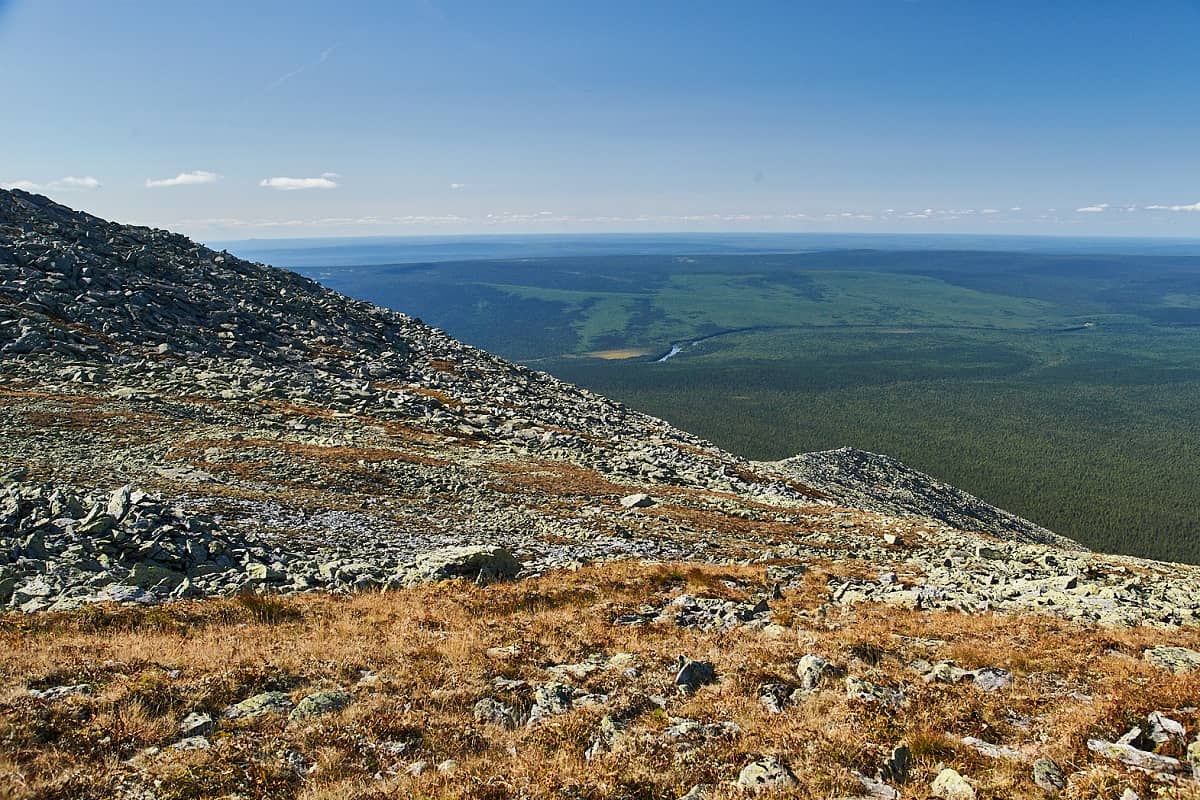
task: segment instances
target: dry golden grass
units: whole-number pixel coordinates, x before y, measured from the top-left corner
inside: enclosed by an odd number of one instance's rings
[[[533,493],[542,493],[560,497],[571,496],[587,498],[602,496],[618,496],[629,494],[633,489],[609,481],[593,469],[564,461],[538,460],[517,462],[494,462],[488,466],[498,475],[492,485],[499,491]]]
[[[1194,731],[1199,723],[1200,675],[1167,675],[1139,659],[1147,644],[1200,645],[1198,631],[1087,629],[1049,618],[918,612],[870,605],[827,610],[827,573],[818,567],[772,608],[781,630],[694,631],[663,624],[632,628],[610,624],[616,615],[687,592],[698,596],[750,600],[765,590],[763,567],[612,564],[486,588],[456,583],[357,596],[241,597],[144,608],[91,608],[75,613],[0,617],[0,798],[100,798],[132,796],[131,787],[153,785],[156,798],[457,798],[474,800],[580,798],[600,800],[676,798],[696,783],[723,783],[717,797],[736,796],[727,785],[744,763],[763,753],[786,755],[802,783],[790,797],[833,798],[859,792],[850,769],[873,773],[894,744],[908,742],[916,762],[903,796],[922,798],[941,763],[969,776],[984,798],[1041,798],[1025,764],[985,759],[957,738],[969,735],[1056,758],[1073,777],[1066,798],[1117,798],[1127,785],[1145,791],[1146,779],[1095,762],[1084,746],[1088,737],[1116,737],[1151,711],[1164,710]],[[533,728],[513,731],[474,722],[471,706],[488,695],[527,710],[529,690],[497,691],[491,680],[505,676],[537,685],[554,679],[546,667],[622,652],[636,656],[640,675],[601,670],[574,684],[610,696],[607,709],[580,707]],[[294,698],[335,686],[354,692],[354,703],[338,713],[297,724],[278,716],[220,725],[211,750],[185,753],[170,750],[178,720],[194,710],[218,714],[227,705],[266,690],[286,691]],[[794,682],[794,664],[807,652],[822,654],[860,678],[906,690],[909,705],[899,714],[848,700],[837,682],[774,716],[760,707],[757,688],[767,682]],[[1012,669],[1017,678],[1012,688],[989,694],[968,685],[925,684],[908,664],[919,658]],[[663,739],[669,716],[738,723],[743,733],[679,751]],[[721,680],[689,698],[674,696],[672,661],[680,654],[713,661]],[[628,732],[612,752],[587,762],[584,751],[605,712],[625,719]],[[93,693],[53,702],[32,699],[26,689],[89,683]],[[405,774],[411,761],[457,761],[455,773]],[[488,648],[517,645],[515,657],[488,656]],[[671,696],[666,714],[649,700],[650,694]]]

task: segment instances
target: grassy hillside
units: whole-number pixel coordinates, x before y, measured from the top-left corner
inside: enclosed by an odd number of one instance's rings
[[[795,788],[773,796],[819,799],[863,794],[854,771],[872,776],[901,742],[910,748],[913,761],[906,777],[892,782],[908,797],[924,797],[943,764],[962,772],[985,798],[1044,798],[1024,760],[1053,757],[1071,778],[1064,800],[1113,797],[1128,786],[1150,797],[1151,778],[1089,753],[1089,738],[1114,739],[1157,710],[1195,731],[1200,673],[1168,674],[1141,658],[1147,645],[1200,646],[1200,635],[1188,629],[1082,627],[1040,615],[933,613],[873,603],[828,609],[828,579],[858,562],[818,565],[771,606],[772,628],[692,629],[665,622],[642,626],[612,624],[621,615],[687,595],[751,603],[766,590],[763,567],[610,564],[483,588],[460,581],[393,592],[277,598],[251,595],[146,608],[94,607],[76,614],[0,615],[0,797],[15,800],[91,800],[153,796],[165,800],[211,797],[282,800],[379,800],[398,797],[431,800],[660,800],[680,797],[696,784],[712,784],[711,800],[733,800],[748,794],[732,785],[743,765],[766,754],[780,754],[795,775]],[[759,698],[773,687],[795,688],[798,660],[809,652],[835,664],[834,673],[772,714]],[[1012,686],[983,691],[971,682],[923,681],[923,670],[945,659],[961,667],[1011,670]],[[576,698],[572,707],[528,727],[521,722],[543,689],[558,682]],[[715,680],[686,695],[673,684],[678,656],[712,661]],[[846,678],[903,692],[903,713],[848,695]],[[232,720],[222,710],[265,692],[278,692],[276,710]],[[288,710],[320,690],[337,694],[338,704],[303,715]],[[202,747],[178,726],[194,713],[213,717]],[[979,737],[1018,754],[990,759],[962,738]],[[517,717],[507,725],[475,710],[491,699]],[[61,697],[31,694],[58,686],[72,687]],[[1180,756],[1173,741],[1160,750]]]
[[[1200,258],[993,253],[845,251],[791,255],[731,256],[622,256],[349,268],[321,272],[326,284],[415,314],[473,343],[615,397],[750,457],[771,460],[801,451],[849,445],[885,452],[1098,549],[1200,562],[1200,435]],[[674,345],[684,348],[667,363],[652,363]]]

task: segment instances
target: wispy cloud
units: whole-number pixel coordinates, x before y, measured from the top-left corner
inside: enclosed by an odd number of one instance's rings
[[[1108,203],[1102,203],[1082,207],[1074,209],[1076,212],[1085,213],[1097,213],[1106,211],[1110,207]]]
[[[196,170],[186,173],[181,173],[172,178],[160,179],[146,179],[145,188],[159,188],[214,183],[222,177],[218,174],[203,170]]]
[[[1158,211],[1162,210],[1179,212],[1180,211],[1187,211],[1200,212],[1200,202],[1182,205],[1153,205],[1145,206],[1146,210]]]
[[[39,192],[46,191],[65,191],[92,190],[100,188],[101,184],[96,178],[89,176],[68,176],[43,184],[25,180],[2,184],[8,188]]]
[[[334,189],[338,187],[337,179],[340,177],[337,173],[327,172],[318,177],[295,178],[291,177],[272,177],[261,180],[259,186],[285,191],[317,189]]]
[[[448,187],[452,190],[460,190],[465,188],[466,184],[462,183],[456,183],[450,183]]]
[[[339,45],[336,44],[321,51],[316,61],[302,65],[281,76],[267,86],[266,91],[271,91],[275,89],[306,71],[307,69],[319,66],[327,61],[335,51]]]

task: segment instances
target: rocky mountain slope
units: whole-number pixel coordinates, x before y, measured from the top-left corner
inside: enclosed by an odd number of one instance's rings
[[[0,796],[211,796],[672,797],[711,781],[692,798],[778,785],[796,796],[975,796],[976,789],[942,761],[969,768],[982,796],[1014,796],[1098,785],[1189,787],[1188,737],[1198,719],[1182,697],[1195,683],[1200,569],[1086,552],[1075,544],[884,457],[847,450],[756,464],[590,392],[488,355],[401,313],[345,298],[299,276],[204,248],[176,234],[103,221],[25,192],[0,192],[0,603],[13,610],[1,619]],[[505,788],[486,768],[502,752],[547,771],[523,789]],[[1040,637],[1070,651],[1069,677],[1017,657]],[[1033,723],[1007,721],[1005,709],[1036,720],[1049,713],[1089,720],[1058,745]],[[1146,715],[1158,711],[1186,732],[1158,741]],[[1096,658],[1139,685],[1137,692],[1087,671]],[[861,717],[861,729],[829,729],[818,710]],[[956,644],[982,624],[1003,649]],[[111,761],[97,778],[76,761],[94,750]],[[1035,780],[1034,760],[1049,752],[1061,776]],[[972,710],[945,724],[932,721],[952,704]],[[389,642],[374,649],[360,618]],[[425,584],[460,578],[443,596]],[[1127,699],[1080,699],[1101,689]],[[1119,742],[1128,722],[1144,729]],[[922,644],[922,624],[940,631]]]
[[[820,489],[829,498],[843,505],[895,516],[932,518],[959,529],[989,533],[1004,539],[1054,545],[1066,549],[1082,549],[1077,543],[1004,510],[991,505],[959,489],[913,469],[891,457],[847,447],[841,449],[801,454],[778,462],[763,463],[764,467]]]

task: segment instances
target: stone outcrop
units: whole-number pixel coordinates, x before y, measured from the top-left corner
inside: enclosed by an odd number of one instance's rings
[[[1057,546],[1066,549],[1083,549],[1077,543],[914,469],[891,457],[847,447],[839,449],[802,454],[767,465],[818,490],[842,504],[894,516],[912,516],[936,519],[958,529],[992,534],[1004,539]]]

